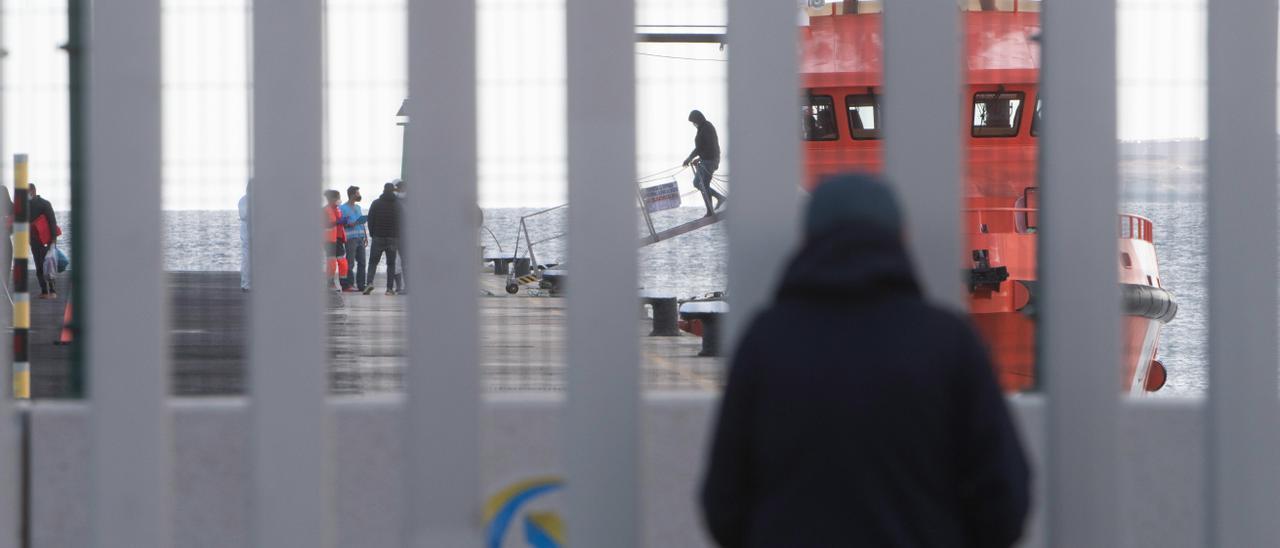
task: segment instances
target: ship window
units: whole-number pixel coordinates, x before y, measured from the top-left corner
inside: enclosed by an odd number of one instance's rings
[[[803,138],[807,141],[826,141],[838,139],[838,131],[834,109],[834,102],[831,96],[824,96],[816,95],[808,97],[807,103],[802,108],[802,124]]]
[[[856,140],[880,139],[878,98],[874,95],[850,95],[845,97],[848,115],[848,121],[852,138]]]
[[[1024,101],[1024,94],[1020,92],[981,92],[974,95],[972,135],[976,137],[1011,137],[1017,135],[1021,116],[1021,108]]]
[[[1033,136],[1038,136],[1039,128],[1041,121],[1041,99],[1037,95],[1030,133]]]

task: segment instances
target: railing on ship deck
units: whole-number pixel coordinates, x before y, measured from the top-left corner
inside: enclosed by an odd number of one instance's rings
[[[975,233],[1034,233],[1038,226],[1038,209],[1021,207],[985,207],[963,209],[966,217],[966,228]],[[1149,218],[1131,214],[1119,214],[1118,237],[1122,239],[1138,239],[1154,244],[1154,223]]]
[[[883,13],[883,0],[859,0],[855,3],[844,0],[827,0],[823,2],[806,2],[806,13],[810,16],[825,16],[849,14],[855,6],[858,14]],[[962,11],[974,11],[1037,12],[1041,11],[1042,0],[991,0],[984,10],[983,0],[960,0],[958,4]]]
[[[1154,223],[1149,219],[1141,216],[1129,214],[1120,214],[1119,222],[1120,238],[1143,240],[1150,243],[1154,243]]]

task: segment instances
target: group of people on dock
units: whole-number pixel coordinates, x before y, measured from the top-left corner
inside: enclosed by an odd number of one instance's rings
[[[385,296],[407,294],[403,272],[403,252],[400,245],[401,201],[405,192],[405,184],[400,178],[384,184],[382,194],[371,203],[367,216],[360,205],[363,199],[360,187],[353,185],[346,189],[346,202],[342,202],[339,191],[331,189],[324,191],[323,225],[326,253],[325,269],[327,286],[334,291],[370,294],[375,290],[374,279],[380,262],[385,254],[387,267]],[[720,164],[720,146],[716,129],[699,110],[692,110],[687,119],[697,130],[694,149],[682,164],[694,170],[694,185],[702,195],[708,217],[723,206],[726,196],[714,188],[714,175]],[[250,186],[238,204],[241,227],[241,291],[250,291],[249,256]],[[39,267],[41,255],[37,251],[36,258]]]
[[[325,190],[326,204],[324,208],[326,245],[328,252],[326,268],[326,283],[335,291],[371,294],[374,290],[374,278],[380,262],[385,254],[387,263],[386,296],[407,294],[403,272],[403,253],[400,246],[401,202],[405,192],[405,183],[398,179],[385,184],[381,195],[370,204],[369,213],[365,215],[360,204],[362,197],[359,186],[347,187],[347,202],[339,204],[340,196],[337,190]]]
[[[372,202],[366,215],[361,205],[363,198],[360,187],[353,185],[346,189],[347,201],[342,203],[340,192],[331,189],[324,192],[325,204],[322,210],[324,232],[326,284],[331,290],[369,295],[375,290],[374,281],[379,264],[385,254],[387,266],[385,295],[405,295],[407,291],[400,240],[402,208],[400,202],[406,191],[406,184],[398,178],[384,184],[381,195]],[[241,227],[241,290],[247,292],[251,288],[249,243],[251,210],[250,199],[252,181],[238,204]]]

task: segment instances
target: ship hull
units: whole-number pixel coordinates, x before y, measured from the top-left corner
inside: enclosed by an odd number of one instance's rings
[[[1036,357],[1037,345],[1035,319],[1020,312],[972,314],[972,320],[976,329],[988,345],[1001,388],[1008,393],[1038,390]],[[1158,320],[1137,316],[1123,316],[1120,323],[1122,343],[1121,355],[1117,357],[1117,369],[1120,374],[1122,390],[1133,395],[1144,394],[1156,354],[1162,323]]]
[[[1004,268],[1010,277],[996,286],[971,288],[969,304],[973,323],[987,344],[1002,388],[1009,392],[1036,390],[1038,385],[1036,322],[1041,312],[1037,298],[1044,288],[1038,281],[1035,270],[1036,235],[1032,233],[976,233],[969,236],[970,248],[985,251],[989,268]],[[1132,233],[1123,231],[1118,243],[1120,300],[1118,304],[1121,351],[1116,363],[1121,388],[1125,393],[1142,394],[1162,384],[1163,370],[1151,379],[1163,325],[1175,317],[1177,309],[1171,295],[1163,289],[1154,248],[1147,235],[1140,230]],[[979,219],[970,214],[970,220],[990,220],[990,214]]]

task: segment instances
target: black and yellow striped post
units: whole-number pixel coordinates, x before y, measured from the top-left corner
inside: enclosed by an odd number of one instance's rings
[[[28,160],[26,154],[16,154],[14,160],[15,176],[13,210],[13,367],[12,377],[13,393],[15,398],[30,399],[30,371],[28,347],[30,322],[30,302],[28,289],[29,233]]]

